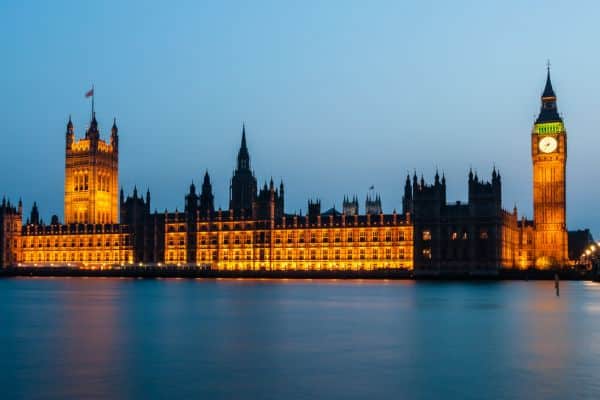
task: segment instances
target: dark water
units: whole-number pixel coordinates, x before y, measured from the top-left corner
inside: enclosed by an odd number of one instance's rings
[[[32,278],[0,280],[0,399],[66,398],[337,399],[549,399],[600,398],[600,285],[585,282],[561,283],[561,297],[556,299],[552,282],[469,283],[441,283],[333,281],[164,280]]]

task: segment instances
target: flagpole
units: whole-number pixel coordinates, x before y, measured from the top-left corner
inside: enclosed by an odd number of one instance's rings
[[[92,85],[92,120],[94,117],[94,100],[95,96],[94,85]]]

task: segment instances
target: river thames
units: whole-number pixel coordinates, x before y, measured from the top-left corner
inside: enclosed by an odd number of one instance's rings
[[[75,278],[0,278],[0,381],[3,399],[155,398],[252,399],[400,399],[551,399],[600,398],[600,284],[585,282],[561,282],[560,298],[555,295],[553,282],[514,282],[474,283],[394,281],[239,280]]]

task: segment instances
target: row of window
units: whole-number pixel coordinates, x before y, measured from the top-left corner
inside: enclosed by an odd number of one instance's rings
[[[110,247],[112,246],[117,247],[121,245],[128,246],[129,244],[129,237],[125,236],[121,241],[118,239],[113,240],[109,239],[99,239],[95,240],[91,237],[89,240],[79,239],[64,240],[56,239],[52,240],[48,239],[46,241],[40,240],[22,240],[22,248],[40,248],[44,247],[47,248],[70,247],[95,247],[93,246],[102,247]]]
[[[130,252],[62,252],[26,252],[24,255],[24,262],[91,262],[95,261],[102,262],[121,262],[130,261],[132,256]]]
[[[350,231],[348,232],[337,232],[331,237],[327,231],[320,234],[314,233],[304,233],[299,235],[295,232],[291,232],[284,234],[278,233],[274,234],[274,243],[279,244],[286,243],[290,244],[297,243],[339,243],[343,241],[350,243],[356,241],[361,242],[365,242],[369,241],[374,242],[385,241],[383,242],[402,241],[406,240],[406,236],[404,231],[393,232],[387,231],[383,234],[375,230],[369,234],[364,231],[357,233]],[[269,243],[269,233],[261,232],[255,234],[254,238],[249,234],[223,234],[223,244],[236,244]],[[218,240],[218,234],[213,234],[209,236],[205,235],[201,235],[199,241],[201,245],[211,244],[216,245]]]
[[[339,249],[333,250],[319,250],[315,249],[294,251],[290,250],[285,251],[275,250],[273,256],[273,260],[302,260],[306,259],[315,260],[339,260],[344,259],[348,260],[359,259],[363,260],[368,259],[376,260],[381,259],[404,259],[411,256],[410,249],[400,248],[395,252],[391,248],[379,249],[362,249],[351,249],[343,250]],[[229,252],[223,251],[222,256],[222,260],[251,260],[255,259],[262,260],[266,260],[266,253],[263,248],[255,254],[251,251],[242,252],[237,250]],[[201,252],[198,258],[202,261],[218,261],[218,255],[217,250],[210,252]],[[168,258],[175,257],[177,252],[171,251]]]
[[[349,263],[340,262],[306,263],[302,262],[298,263],[293,262],[289,263],[285,262],[269,264],[269,270],[288,271],[330,270],[358,271],[365,270],[370,270],[394,268],[411,268],[411,263],[407,262],[393,263],[359,263],[355,262]],[[221,270],[237,271],[250,270],[265,270],[267,266],[263,267],[257,266],[247,263],[239,263],[229,262],[216,267]]]

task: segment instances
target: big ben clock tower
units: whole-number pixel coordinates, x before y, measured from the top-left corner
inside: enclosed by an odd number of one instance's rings
[[[558,114],[555,94],[551,83],[549,67],[548,68],[546,84],[541,99],[541,110],[532,130],[531,141],[533,168],[533,199],[535,234],[535,263],[537,268],[551,268],[566,265],[568,257],[568,243],[566,227],[566,183],[565,179],[567,151],[567,136],[562,119]]]

